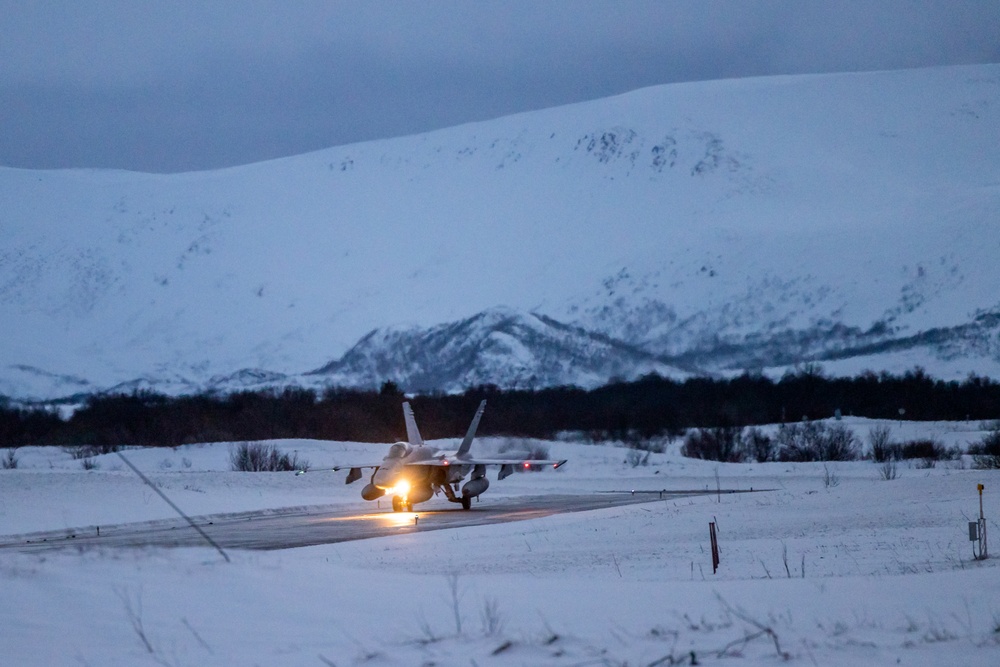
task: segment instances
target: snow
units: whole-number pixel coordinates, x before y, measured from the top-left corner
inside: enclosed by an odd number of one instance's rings
[[[721,464],[682,458],[675,441],[645,466],[629,466],[621,446],[559,442],[546,443],[552,456],[571,459],[560,470],[518,474],[491,485],[482,503],[507,495],[624,490],[754,488],[754,493],[688,497],[492,526],[426,532],[276,552],[232,551],[227,565],[213,549],[64,550],[29,555],[0,550],[0,651],[5,664],[166,665],[267,664],[612,665],[683,664],[693,650],[700,664],[778,664],[786,653],[790,665],[995,664],[1000,660],[1000,589],[995,560],[973,561],[966,523],[978,515],[977,483],[985,484],[984,504],[990,535],[998,535],[1000,472],[969,470],[968,460],[941,462],[929,469],[901,463],[899,479],[884,482],[872,462],[813,464]],[[186,512],[198,515],[316,505],[371,509],[341,475],[319,470],[340,460],[381,455],[386,446],[285,439],[274,444],[311,462],[308,474],[230,472],[227,443],[127,451],[126,455]],[[21,448],[18,469],[0,471],[0,536],[171,517],[169,509],[112,455],[96,457],[97,470],[86,471],[65,451],[50,448]],[[889,425],[896,440],[924,437],[963,447],[984,435],[978,423],[885,422],[849,417],[841,421],[863,438],[873,426]],[[722,565],[711,574],[707,523],[718,524]],[[476,443],[485,451],[506,444],[499,438]]]
[[[967,323],[978,313],[999,308],[996,219],[999,208],[1000,64],[903,71],[771,78],[658,86],[603,100],[539,111],[414,136],[352,145],[231,169],[166,176],[120,172],[0,170],[0,319],[6,324],[0,356],[0,393],[21,398],[53,398],[141,379],[170,393],[194,392],[215,377],[253,368],[286,375],[306,373],[337,359],[365,334],[381,326],[434,327],[501,306],[542,314],[658,353],[688,350],[714,339],[805,331],[833,321],[863,331],[884,322],[898,337]],[[968,346],[950,360],[920,347],[912,360],[937,376],[1000,375],[999,351]]]

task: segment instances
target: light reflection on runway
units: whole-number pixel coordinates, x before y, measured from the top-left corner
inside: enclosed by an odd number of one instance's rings
[[[356,514],[341,516],[317,516],[313,521],[318,522],[328,523],[345,522],[376,522],[387,527],[396,527],[396,528],[414,525],[419,522],[415,519],[421,514],[417,512],[397,512],[385,511],[387,512],[376,513]]]
[[[389,527],[394,527],[398,528],[416,524],[414,517],[419,515],[413,512],[393,512],[380,514],[368,515],[363,518],[373,518],[382,522]]]

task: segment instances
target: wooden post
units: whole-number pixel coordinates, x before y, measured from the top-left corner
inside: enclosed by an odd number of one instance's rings
[[[710,522],[710,535],[711,547],[713,570],[713,574],[715,574],[719,565],[719,554],[716,527],[716,522]]]

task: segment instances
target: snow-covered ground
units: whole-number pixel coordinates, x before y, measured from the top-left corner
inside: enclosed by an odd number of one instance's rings
[[[484,527],[437,531],[276,552],[231,552],[228,564],[213,549],[73,550],[26,554],[0,550],[0,661],[6,665],[392,665],[602,665],[693,664],[728,664],[879,665],[1000,664],[1000,584],[996,558],[974,562],[966,524],[979,514],[977,483],[985,484],[985,514],[1000,557],[1000,471],[969,470],[969,460],[941,462],[929,470],[902,463],[897,480],[883,481],[874,462],[815,464],[720,464],[682,458],[676,442],[644,466],[627,463],[627,451],[617,446],[551,442],[550,455],[571,459],[561,470],[518,474],[491,486],[482,503],[504,495],[621,490],[752,488],[760,493],[684,498]],[[169,449],[130,450],[126,455],[187,512],[196,515],[310,505],[370,508],[340,474],[320,470],[337,462],[382,455],[385,445],[288,440],[275,444],[311,462],[310,474],[229,472],[227,444],[195,445]],[[52,448],[17,449],[18,469],[0,471],[0,535],[166,518],[172,511],[113,455],[94,458],[99,468],[87,471],[65,451]],[[881,422],[854,418],[843,420],[863,438],[872,426],[888,423],[896,440],[928,437],[963,447],[983,436],[977,423]],[[712,575],[708,522],[718,524],[722,566]],[[477,448],[498,445],[486,438]]]

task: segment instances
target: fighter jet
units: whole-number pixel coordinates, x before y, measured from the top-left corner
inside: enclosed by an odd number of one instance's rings
[[[501,480],[513,473],[516,466],[528,469],[547,464],[559,469],[567,460],[540,460],[497,458],[478,458],[470,455],[470,448],[487,402],[483,399],[457,451],[446,451],[426,446],[420,434],[409,402],[402,403],[408,442],[398,442],[392,445],[381,463],[337,466],[333,470],[350,469],[345,482],[350,484],[362,478],[362,469],[373,469],[370,481],[361,491],[362,498],[370,502],[390,494],[394,511],[412,511],[415,504],[424,502],[441,492],[451,502],[460,503],[463,509],[470,510],[472,500],[487,490],[490,484],[486,476],[487,466],[495,465],[500,467],[497,479]],[[459,488],[460,482],[471,473],[470,480]]]

